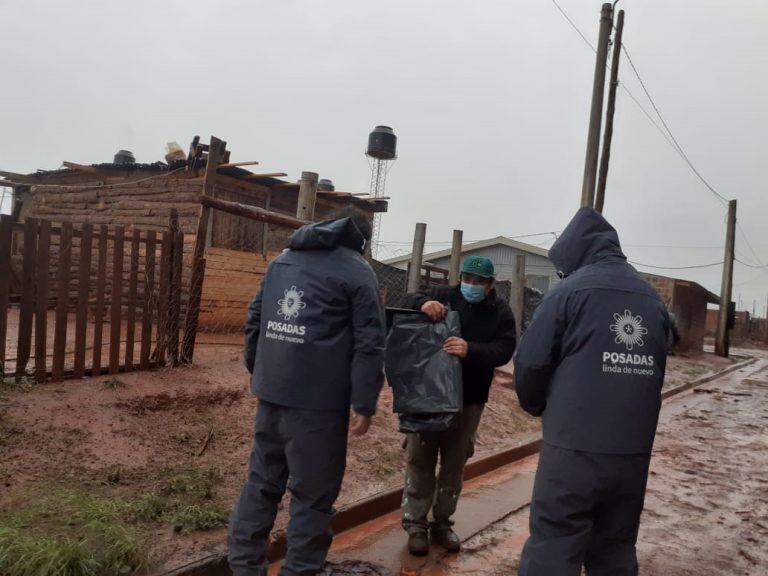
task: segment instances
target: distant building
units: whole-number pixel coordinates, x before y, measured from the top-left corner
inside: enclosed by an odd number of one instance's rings
[[[498,280],[514,280],[515,256],[520,255],[526,255],[526,265],[525,274],[528,287],[537,289],[543,293],[548,292],[559,280],[554,265],[548,260],[548,250],[504,237],[498,237],[467,244],[462,247],[462,256],[475,255],[487,257],[492,261],[496,270]],[[451,250],[447,249],[423,255],[423,261],[439,268],[449,269]],[[406,269],[411,258],[410,254],[386,260],[383,263],[402,269]]]
[[[677,349],[681,351],[702,351],[707,330],[708,304],[719,304],[720,300],[718,296],[695,282],[646,273],[641,275],[657,290],[668,309],[675,314],[678,329],[681,338]]]

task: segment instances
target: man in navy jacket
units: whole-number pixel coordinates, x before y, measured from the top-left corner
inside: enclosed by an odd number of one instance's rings
[[[542,417],[543,441],[531,505],[530,536],[522,553],[520,576],[579,576],[583,564],[589,576],[633,576],[638,573],[635,546],[644,499],[649,463],[661,402],[660,393],[666,366],[666,344],[669,321],[667,311],[656,291],[627,263],[614,228],[593,208],[580,209],[548,254],[564,280],[544,298],[515,355],[515,381],[520,404],[527,412]]]
[[[292,235],[288,248],[269,265],[259,292],[250,305],[246,328],[245,365],[252,374],[252,390],[259,400],[248,478],[230,520],[229,563],[235,576],[267,576],[268,566],[266,555],[269,535],[286,486],[292,496],[287,534],[288,550],[280,576],[313,576],[322,571],[332,538],[331,519],[345,470],[348,429],[358,436],[367,432],[383,382],[384,324],[376,276],[362,254],[371,234],[371,226],[363,214],[352,210],[347,217],[304,226]],[[350,427],[350,407],[354,418]]]

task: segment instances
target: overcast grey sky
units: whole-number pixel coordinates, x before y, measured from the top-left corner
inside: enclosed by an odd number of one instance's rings
[[[594,54],[548,0],[454,2],[445,0],[367,2],[359,0],[186,1],[0,0],[2,90],[0,94],[0,169],[24,172],[58,167],[63,160],[87,163],[109,161],[117,148],[130,148],[141,163],[163,159],[165,142],[176,140],[185,147],[193,135],[216,135],[228,141],[234,160],[260,160],[259,171],[285,171],[294,179],[305,169],[333,179],[340,191],[368,191],[370,172],[363,154],[368,133],[375,124],[393,125],[399,137],[399,156],[389,175],[390,212],[383,219],[384,256],[406,250],[416,221],[428,222],[428,242],[449,242],[452,228],[463,228],[467,240],[562,230],[579,203],[594,61]],[[768,4],[763,0],[622,0],[617,7],[626,9],[625,43],[659,108],[692,161],[723,196],[739,199],[739,221],[762,264],[768,263],[768,105]],[[631,260],[662,266],[687,266],[721,261],[726,212],[627,95],[620,90],[605,214],[617,228]],[[762,312],[768,289],[768,271],[736,265],[734,297]],[[592,43],[596,40],[600,2],[596,0],[558,0]],[[719,293],[720,267],[658,272],[693,280]],[[650,112],[651,108],[624,58],[620,78]],[[755,265],[757,259],[738,235],[737,257]],[[548,236],[530,238],[531,243],[545,243]]]

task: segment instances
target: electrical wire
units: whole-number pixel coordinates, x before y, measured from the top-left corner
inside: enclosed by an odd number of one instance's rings
[[[633,101],[635,105],[639,108],[660,134],[675,151],[679,153],[676,147],[664,131],[653,118],[646,108],[640,102],[630,90],[620,81],[619,86]],[[595,46],[591,43],[562,8],[556,0],[551,0],[558,10],[564,17],[571,26],[594,53],[597,53]],[[611,70],[610,66],[606,65],[607,70]]]
[[[735,261],[741,264],[750,268],[757,269],[768,269],[768,265],[758,265],[750,264],[741,260],[735,257]]]
[[[668,270],[675,270],[698,269],[713,267],[723,265],[723,261],[707,264],[696,265],[675,267],[667,266],[659,266],[641,263],[632,260],[628,260],[631,264],[648,268]]]
[[[690,168],[698,178],[707,188],[723,205],[727,205],[728,199],[723,196],[707,181],[693,164],[684,150],[672,132],[650,93],[627,49],[626,43],[622,42],[621,48],[650,103],[670,137],[675,144],[681,156]]]

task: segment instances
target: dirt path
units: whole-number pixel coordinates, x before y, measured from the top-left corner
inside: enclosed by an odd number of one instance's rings
[[[768,399],[768,356],[764,354],[758,362],[670,400],[663,408],[655,448],[638,546],[641,576],[686,576],[717,575],[765,576],[768,572]],[[478,532],[469,527],[477,518],[468,523],[459,521],[457,531],[464,537],[474,534],[465,541],[463,553],[454,557],[438,553],[426,562],[415,563],[403,553],[404,538],[401,532],[398,546],[395,514],[361,542],[340,538],[330,559],[377,559],[394,574],[429,576],[482,575],[496,576],[516,574],[520,552],[527,536],[528,507],[524,506]],[[514,488],[529,485],[531,462],[526,462],[516,471],[517,479],[504,478],[497,485],[495,496],[501,509],[516,507]],[[488,488],[469,486],[467,506],[462,514],[485,515],[482,502],[489,498]],[[380,554],[382,544],[392,550],[385,555]]]

